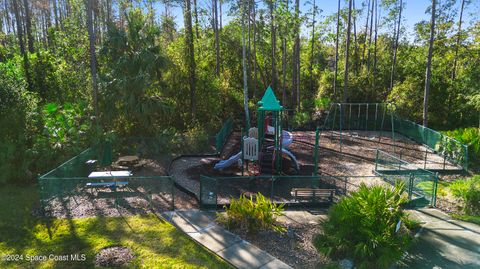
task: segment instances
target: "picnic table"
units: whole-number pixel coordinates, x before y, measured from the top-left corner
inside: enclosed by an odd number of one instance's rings
[[[88,178],[111,177],[109,178],[120,177],[128,177],[132,175],[132,173],[133,172],[124,170],[122,171],[96,171],[89,174]]]
[[[88,178],[109,178],[113,179],[116,177],[128,177],[132,175],[131,171],[97,171],[89,174]],[[109,188],[114,191],[115,191],[117,187],[123,187],[128,185],[128,181],[119,181],[113,180],[109,182],[90,182],[86,183],[86,187],[89,188]]]

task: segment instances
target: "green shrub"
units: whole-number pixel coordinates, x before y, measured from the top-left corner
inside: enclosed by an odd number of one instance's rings
[[[246,229],[249,234],[256,233],[260,230],[272,230],[282,233],[286,230],[276,222],[278,217],[283,215],[283,205],[277,205],[273,203],[267,198],[260,193],[256,193],[254,202],[253,197],[247,198],[243,193],[239,199],[231,199],[229,207],[225,207],[226,215],[219,215],[218,220],[226,224],[230,228],[237,228]]]
[[[466,179],[460,179],[453,182],[449,185],[449,189],[453,195],[458,198],[462,199],[464,204],[462,209],[465,214],[475,216],[480,216],[480,176],[476,176]]]
[[[306,112],[298,112],[294,114],[292,121],[292,127],[295,128],[301,127],[306,125],[309,121],[310,119],[310,115]]]
[[[471,127],[469,128],[461,128],[449,131],[444,132],[446,135],[454,138],[463,144],[468,145],[469,159],[470,164],[476,167],[480,167],[480,128]]]
[[[361,184],[359,190],[344,198],[334,205],[329,212],[329,218],[321,224],[323,232],[314,239],[314,244],[319,251],[335,259],[347,257],[355,260],[359,268],[387,268],[394,262],[398,260],[411,243],[412,238],[409,228],[417,227],[415,223],[408,220],[401,206],[407,200],[404,194],[404,183],[399,183],[395,188],[388,188],[381,186],[368,186]],[[403,221],[397,233],[396,228],[399,220]]]

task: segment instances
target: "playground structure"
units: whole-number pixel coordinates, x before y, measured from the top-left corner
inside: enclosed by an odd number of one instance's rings
[[[282,168],[282,162],[283,154],[287,155],[293,162],[296,170],[300,169],[298,163],[294,154],[287,149],[293,143],[293,137],[292,133],[282,129],[283,109],[270,86],[268,87],[262,99],[258,103],[258,127],[253,127],[248,129],[248,135],[242,135],[242,150],[226,160],[219,161],[214,168],[217,169],[224,169],[238,162],[242,169],[242,175],[245,162],[252,162],[259,165],[260,174],[267,175],[277,174],[281,172]]]
[[[258,191],[275,202],[293,205],[317,205],[317,193],[329,194],[328,203],[334,202],[338,197],[356,189],[360,183],[373,184],[393,184],[399,180],[405,182],[411,206],[435,205],[438,173],[459,173],[468,169],[468,154],[466,146],[453,139],[433,130],[403,119],[396,114],[394,105],[381,103],[333,103],[316,124],[316,130],[296,130],[288,128],[285,108],[281,106],[272,89],[268,87],[257,108],[257,127],[246,126],[239,132],[234,132],[234,120],[228,119],[214,137],[180,137],[128,138],[99,143],[39,178],[39,184],[43,205],[64,206],[73,211],[80,203],[102,208],[110,205],[127,210],[142,201],[143,206],[135,210],[142,212],[154,202],[158,211],[169,210],[174,206],[174,186],[196,198],[202,207],[215,207],[228,204],[231,197],[237,197],[242,193],[254,196]],[[153,163],[151,169],[141,169],[128,176],[118,176],[107,178],[88,177],[92,172],[114,171],[113,161],[126,154]],[[299,198],[298,190],[311,196]],[[80,206],[81,211],[94,210],[90,207]]]

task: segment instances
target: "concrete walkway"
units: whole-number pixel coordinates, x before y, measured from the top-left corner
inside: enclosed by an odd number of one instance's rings
[[[293,268],[272,256],[266,252],[243,240],[241,238],[217,225],[214,221],[215,217],[215,212],[210,212],[194,210],[189,211],[176,211],[163,213],[162,216],[199,243],[227,261],[228,262],[238,268],[253,269],[261,269],[276,268],[274,269]]]
[[[446,214],[436,209],[430,209],[424,208],[410,211],[411,216],[415,219],[423,223],[423,226],[417,235],[418,243],[411,249],[409,253],[396,268],[418,268],[453,269],[480,268],[480,226],[475,224],[470,223],[453,219]]]

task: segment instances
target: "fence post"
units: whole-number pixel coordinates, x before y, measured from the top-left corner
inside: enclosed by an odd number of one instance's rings
[[[201,175],[200,178],[200,187],[199,198],[200,208],[203,207],[203,186],[204,176]]]
[[[438,185],[438,181],[439,175],[438,177],[438,173],[439,172],[435,173],[434,178],[434,188],[432,193],[433,193],[432,197],[432,201],[431,202],[433,207],[436,207],[437,191]]]
[[[339,125],[340,131],[340,152],[342,152],[342,133],[343,125],[342,127],[343,119],[343,106],[344,105],[340,104],[340,121]]]
[[[175,209],[175,202],[174,193],[175,189],[174,182],[172,177],[169,177],[169,179],[171,186],[172,203],[172,211],[176,210]]]
[[[244,138],[243,140],[244,136],[243,128],[241,128],[241,139],[240,137],[241,143],[241,153],[242,151],[241,158],[242,164],[241,171],[241,175],[244,176]]]
[[[270,197],[270,201],[273,202],[274,186],[276,179],[276,177],[274,176],[272,176],[271,190]]]
[[[413,188],[414,175],[411,173],[409,177],[408,195],[409,202],[410,201],[412,200]]]
[[[378,171],[378,162],[379,154],[379,150],[377,147],[376,151],[375,164],[375,170],[373,171]]]
[[[319,140],[319,128],[317,127],[316,131],[315,140],[314,157],[314,170],[313,175],[316,176],[318,172],[317,173],[318,167],[318,158]]]
[[[464,170],[466,171],[468,170],[469,160],[468,151],[468,147],[467,145],[463,145],[463,146],[465,150],[465,157]]]
[[[392,135],[393,151],[393,152],[395,156],[396,151],[395,148],[396,150],[395,140],[395,136],[394,132],[395,134],[394,119],[393,114],[391,115],[391,119]]]
[[[383,109],[383,112],[380,130],[381,134],[379,136],[379,143],[381,142],[381,138],[383,134],[384,130],[384,124],[386,112],[387,107],[388,108],[386,104],[384,104],[382,105]]]
[[[367,103],[366,108],[366,120],[365,131],[368,131],[368,115],[369,107],[369,103]]]

